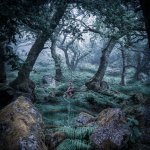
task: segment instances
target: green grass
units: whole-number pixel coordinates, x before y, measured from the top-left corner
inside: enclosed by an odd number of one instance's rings
[[[126,86],[115,85],[112,85],[112,89],[113,89],[120,92],[125,94],[130,95],[137,93],[142,93],[144,96],[149,97],[150,97],[150,86],[147,86],[141,83],[137,82],[131,84],[127,84]]]

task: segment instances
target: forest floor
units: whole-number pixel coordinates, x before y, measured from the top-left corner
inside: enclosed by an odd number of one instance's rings
[[[45,123],[47,131],[58,130],[63,127],[68,127],[73,128],[75,123],[74,118],[78,116],[82,111],[95,117],[105,108],[120,108],[126,113],[128,120],[128,124],[133,127],[133,132],[131,140],[134,144],[142,132],[140,127],[141,125],[139,118],[144,112],[144,105],[145,99],[150,99],[150,89],[149,85],[146,85],[140,82],[132,82],[128,76],[127,85],[122,87],[119,83],[120,81],[120,74],[112,74],[114,75],[107,74],[104,80],[108,82],[109,86],[109,89],[105,91],[102,91],[99,93],[87,90],[83,84],[90,79],[94,74],[96,70],[92,69],[78,70],[74,72],[64,71],[64,78],[62,82],[56,82],[56,86],[54,89],[51,84],[52,83],[44,84],[42,82],[42,77],[47,74],[50,78],[54,76],[54,70],[48,70],[47,67],[42,65],[37,67],[31,74],[31,78],[36,84],[36,91],[35,89],[37,101],[35,105],[43,115],[43,119]],[[72,97],[64,98],[64,94],[67,90],[69,80],[72,80],[73,88],[73,93]],[[11,72],[7,75],[11,82],[16,75],[16,72]],[[133,95],[141,93],[142,95],[141,101],[135,100],[133,97]]]

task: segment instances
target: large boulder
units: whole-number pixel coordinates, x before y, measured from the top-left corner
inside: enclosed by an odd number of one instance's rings
[[[99,126],[104,126],[108,124],[118,125],[124,123],[126,120],[125,115],[121,110],[120,108],[109,108],[105,109],[99,113],[98,118],[98,122]]]
[[[45,145],[43,130],[43,124],[41,115],[33,105],[30,100],[22,96],[20,97],[19,97],[13,102],[8,105],[0,111],[0,149],[3,150],[26,150],[24,149],[31,150],[47,150],[46,146]]]
[[[98,115],[97,122],[99,126],[93,133],[90,138],[91,142],[92,142],[94,147],[97,149],[109,150],[114,149],[118,149],[124,147],[126,143],[129,135],[129,131],[128,129],[124,127],[125,120],[125,116],[121,109],[117,108],[107,108],[109,109],[105,109]]]

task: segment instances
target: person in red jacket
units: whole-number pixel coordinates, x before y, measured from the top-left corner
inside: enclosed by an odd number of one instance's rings
[[[72,95],[73,90],[72,86],[72,82],[73,81],[69,80],[69,83],[67,91],[67,95],[70,97],[72,97],[73,93]]]

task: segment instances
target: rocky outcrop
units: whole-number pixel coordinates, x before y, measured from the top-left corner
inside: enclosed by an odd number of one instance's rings
[[[82,112],[79,114],[80,115],[75,118],[75,125],[78,126],[85,126],[92,122],[94,122],[95,119],[97,119],[93,116],[87,113],[83,112]]]
[[[3,150],[26,150],[24,149],[31,150],[47,150],[46,146],[45,145],[43,130],[43,125],[42,118],[40,114],[33,105],[30,100],[22,96],[18,98],[13,102],[8,105],[3,109],[0,112],[0,149]]]
[[[98,118],[98,122],[99,126],[104,126],[109,124],[116,125],[114,124],[118,125],[123,123],[124,121],[125,123],[125,115],[121,110],[120,108],[107,108],[109,109],[105,109],[99,113]]]
[[[121,110],[120,108],[107,108],[100,112],[97,117],[95,117],[87,113],[81,112],[75,119],[75,126],[82,126],[91,127],[95,128],[93,132],[90,137],[90,140],[92,144],[92,147],[96,150],[106,150],[119,149],[125,147],[129,139],[130,134],[130,130],[126,127],[125,128],[126,120],[125,115]]]
[[[109,150],[122,148],[126,143],[129,135],[129,130],[124,127],[125,120],[125,116],[122,111],[118,108],[109,108],[104,110],[98,115],[98,117],[97,122],[99,126],[93,133],[90,138],[90,139],[93,144],[93,145],[96,149]]]

